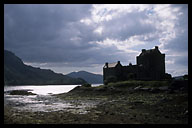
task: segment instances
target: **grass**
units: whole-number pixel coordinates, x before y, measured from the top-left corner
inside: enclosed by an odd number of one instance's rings
[[[107,86],[122,87],[124,86],[131,87],[141,86],[146,87],[159,87],[164,86],[168,86],[171,84],[167,81],[141,81],[132,80],[128,81],[125,81],[113,83],[109,83]]]

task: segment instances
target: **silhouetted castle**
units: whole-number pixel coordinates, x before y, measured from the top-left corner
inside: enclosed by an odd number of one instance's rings
[[[155,46],[155,49],[152,49],[148,50],[142,49],[142,53],[140,53],[140,55],[136,57],[137,61],[137,63],[136,65],[132,65],[131,63],[127,66],[122,66],[119,61],[116,63],[105,63],[105,65],[103,68],[103,81],[105,82],[106,80],[111,81],[119,81],[132,79],[143,80],[160,80],[165,79],[168,74],[166,73],[165,72],[165,54],[163,54],[159,51],[158,46]],[[171,77],[171,75],[168,76]]]

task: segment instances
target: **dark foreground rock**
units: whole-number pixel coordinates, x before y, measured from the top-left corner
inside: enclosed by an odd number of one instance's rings
[[[28,91],[30,90],[13,90],[11,91],[5,92],[8,93],[11,95],[37,95],[34,93]]]

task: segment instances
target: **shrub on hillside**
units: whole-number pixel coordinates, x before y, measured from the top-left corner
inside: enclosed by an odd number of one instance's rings
[[[91,84],[87,83],[81,85],[84,87],[91,87]]]

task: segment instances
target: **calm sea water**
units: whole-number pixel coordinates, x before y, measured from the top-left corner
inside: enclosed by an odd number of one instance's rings
[[[4,92],[14,90],[28,90],[38,95],[28,95],[30,96],[22,95],[9,95],[8,93],[4,93],[4,105],[10,105],[16,109],[20,111],[28,111],[32,112],[41,111],[46,112],[63,110],[64,111],[68,111],[73,113],[86,114],[89,110],[91,108],[98,104],[101,101],[95,101],[97,100],[92,101],[88,101],[74,100],[68,101],[62,100],[50,94],[54,94],[65,93],[71,90],[77,86],[80,86],[78,85],[49,85],[37,86],[33,85],[35,86],[5,86],[4,88]],[[93,87],[101,85],[102,84],[92,84]]]
[[[40,95],[46,95],[53,94],[66,93],[68,92],[77,86],[80,86],[78,85],[48,85],[38,86],[40,85],[36,86],[35,85],[33,86],[5,86],[4,88],[4,92],[14,90],[31,90],[28,92],[30,92]],[[92,84],[92,87],[95,87],[100,85],[102,84]]]

